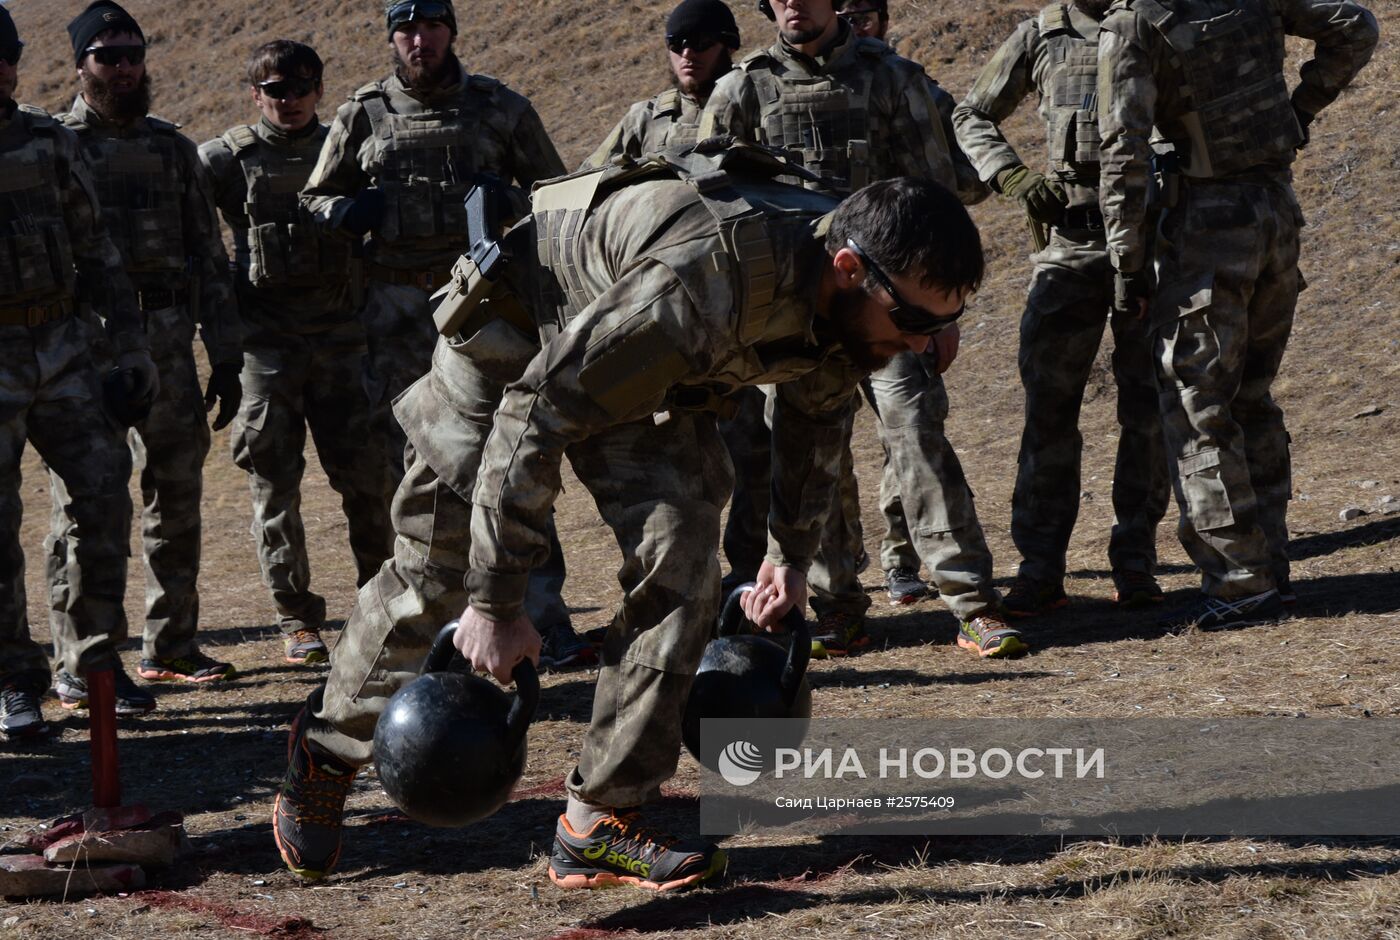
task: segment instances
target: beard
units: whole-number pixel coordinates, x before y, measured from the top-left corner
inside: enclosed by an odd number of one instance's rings
[[[84,99],[106,120],[122,123],[144,117],[149,113],[152,99],[151,84],[149,73],[144,73],[135,88],[131,92],[118,93],[113,90],[110,83],[83,69],[81,73],[81,89]]]
[[[1074,5],[1090,16],[1099,21],[1103,20],[1112,4],[1113,0],[1074,0]]]
[[[789,45],[796,46],[808,43],[820,38],[825,30],[825,27],[813,27],[803,30],[790,30],[780,29],[780,35]]]
[[[868,300],[868,296],[861,288],[836,293],[832,298],[830,319],[841,345],[854,365],[863,372],[872,373],[889,364],[895,353],[886,354],[878,349],[858,327],[858,317],[860,310]]]
[[[717,61],[715,69],[710,79],[700,84],[684,83],[669,67],[667,71],[671,85],[683,94],[703,102],[707,100],[720,77],[733,69],[731,53],[726,49],[721,58]]]
[[[449,77],[456,77],[460,72],[460,65],[455,53],[449,50],[443,60],[435,66],[413,65],[402,60],[395,50],[394,55],[395,74],[407,87],[416,91],[430,91],[445,85]]]

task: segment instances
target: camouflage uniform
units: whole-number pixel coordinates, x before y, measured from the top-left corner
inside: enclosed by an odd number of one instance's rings
[[[564,174],[565,169],[530,102],[495,79],[461,70],[459,81],[428,93],[409,89],[397,76],[363,86],[339,109],[302,196],[303,204],[320,224],[337,229],[360,191],[373,186],[385,194],[385,214],[370,234],[366,248],[367,291],[361,316],[368,333],[367,387],[379,431],[383,435],[393,484],[402,477],[405,439],[390,410],[393,399],[427,371],[436,336],[429,303],[431,291],[446,282],[453,262],[467,249],[464,199],[479,174],[490,174],[528,190],[535,181]]]
[[[1112,264],[1123,273],[1154,265],[1156,285],[1149,308],[1169,451],[1176,461],[1181,541],[1202,572],[1204,593],[1228,600],[1267,592],[1288,580],[1286,509],[1291,493],[1288,436],[1270,388],[1283,356],[1302,279],[1297,266],[1302,216],[1291,186],[1290,164],[1305,135],[1294,111],[1310,117],[1334,100],[1369,59],[1379,35],[1373,15],[1349,0],[1135,0],[1117,3],[1106,20],[1100,47],[1101,198]],[[1155,247],[1148,240],[1149,139],[1154,126],[1181,155],[1180,195],[1175,205],[1164,206]],[[1317,46],[1290,98],[1284,75],[1285,34],[1313,39]]]
[[[439,343],[432,371],[397,406],[423,467],[412,507],[405,488],[395,509],[416,512],[420,560],[466,571],[472,605],[490,618],[508,620],[521,614],[527,575],[548,553],[548,521],[565,453],[619,541],[624,600],[607,633],[591,725],[568,788],[586,801],[621,807],[639,805],[675,769],[685,695],[716,615],[718,521],[733,480],[709,405],[741,385],[781,381],[774,401],[775,493],[770,560],[806,570],[820,541],[819,520],[835,477],[852,391],[860,377],[810,308],[824,249],[814,238],[817,217],[835,207],[832,198],[791,187],[756,182],[737,188],[751,205],[761,200],[787,211],[734,239],[723,238],[710,205],[686,182],[663,180],[622,187],[591,209],[537,189],[535,222],[544,274],[521,279],[543,289],[534,315],[546,337],[568,324],[519,377],[519,364],[534,342],[519,326],[488,311],[476,332]],[[334,671],[309,735],[350,764],[367,760],[374,718],[387,696],[414,674],[445,610],[420,618],[426,598],[410,590],[373,598],[401,617],[392,634],[348,630],[333,658]],[[449,537],[440,538],[445,491],[475,481],[472,507],[452,501]],[[498,410],[483,393],[513,379]],[[732,189],[706,190],[733,209]],[[458,529],[470,507],[470,536]]]
[[[704,103],[672,87],[648,100],[635,102],[594,153],[582,164],[583,168],[601,166],[620,155],[635,158],[664,148],[691,145],[697,141],[700,118]]]
[[[201,542],[202,469],[211,440],[191,342],[198,323],[211,365],[241,365],[241,330],[224,250],[206,176],[193,143],[178,132],[177,125],[149,116],[122,127],[102,119],[80,95],[61,121],[76,132],[92,172],[106,227],[121,256],[145,316],[152,355],[160,375],[160,389],[149,414],[127,434],[135,465],[141,467],[142,523],[147,586],[143,658],[183,657],[194,650],[199,600],[197,587]],[[55,504],[49,568],[56,625],[61,598],[72,588],[71,522],[62,511],[69,499],[60,480],[54,476]]]
[[[364,332],[349,301],[350,245],[318,233],[296,198],[315,164],[328,129],[314,121],[301,132],[286,133],[263,121],[255,126],[238,126],[200,147],[200,157],[209,172],[216,204],[234,233],[239,308],[247,330],[240,409],[232,427],[231,446],[235,463],[248,473],[253,497],[252,529],[264,582],[271,591],[284,634],[323,627],[326,601],[310,590],[310,570],[300,509],[300,487],[305,465],[304,450],[308,426],[330,485],[341,497],[360,586],[368,580],[391,552],[392,536],[388,515],[388,469],[379,438],[371,432],[369,402],[363,386]]]
[[[942,117],[951,102],[940,105],[936,87],[918,65],[900,57],[880,41],[855,37],[843,23],[829,52],[813,60],[783,42],[748,56],[718,82],[701,119],[700,137],[725,134],[787,149],[807,168],[830,178],[837,189],[848,193],[874,180],[906,175],[930,179],[958,192],[959,183]],[[882,438],[889,451],[905,512],[918,505],[912,536],[951,609],[964,621],[998,602],[991,583],[991,558],[975,516],[972,494],[942,430],[947,401],[940,376],[917,355],[905,352],[869,380]],[[853,532],[859,516],[853,473],[846,472],[833,495],[821,552],[811,573],[812,604],[817,613],[863,614],[870,602],[859,582]],[[758,422],[752,412],[731,427],[747,440],[734,446],[733,453],[762,450],[752,439]],[[768,488],[762,467],[738,467],[739,490]],[[981,185],[963,172],[963,199],[974,202]],[[759,497],[736,494],[735,506],[762,505]],[[730,528],[746,524],[731,509]]]
[[[40,109],[20,106],[0,115],[0,205],[6,206],[0,246],[0,460],[0,681],[26,673],[49,673],[48,656],[29,636],[19,531],[22,513],[20,464],[26,440],[31,441],[52,472],[63,479],[72,520],[64,545],[71,558],[63,595],[54,597],[54,634],[64,670],[79,676],[92,666],[110,666],[128,630],[123,608],[131,512],[127,483],[132,463],[120,429],[106,416],[88,323],[74,314],[77,297],[104,299],[111,347],[116,355],[149,347],[138,308],[118,252],[106,235],[92,182],[74,134]]]
[[[1047,131],[1049,176],[1067,195],[1066,213],[1053,227],[1049,245],[1036,255],[1021,326],[1019,368],[1027,402],[1012,507],[1012,537],[1022,557],[1019,575],[1036,582],[1060,583],[1064,579],[1066,553],[1079,506],[1082,439],[1077,423],[1086,385],[1113,303],[1113,275],[1103,237],[1103,220],[1098,208],[1098,137],[1096,103],[1099,22],[1073,5],[1055,4],[1020,24],[984,69],[955,114],[959,142],[987,181],[1024,163],[999,129],[1026,96],[1035,92]],[[1169,486],[1147,324],[1128,315],[1111,317],[1114,346],[1112,365],[1118,392],[1117,416],[1120,430],[1112,490],[1115,521],[1107,550],[1112,570],[1152,573],[1156,562],[1155,531],[1166,507]]]

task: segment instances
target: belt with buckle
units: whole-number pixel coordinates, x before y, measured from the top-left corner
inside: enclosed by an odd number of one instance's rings
[[[176,305],[176,292],[168,288],[156,288],[152,289],[140,289],[136,291],[139,306],[142,311],[155,311],[171,308]]]
[[[1104,231],[1104,219],[1100,209],[1086,208],[1066,208],[1061,217],[1058,227],[1063,229],[1087,231]]]
[[[72,302],[64,300],[54,303],[0,308],[0,325],[9,326],[24,326],[33,327],[65,318],[73,313]]]
[[[370,263],[367,267],[367,273],[370,279],[397,286],[412,286],[430,292],[447,283],[452,277],[451,269],[399,269],[376,263]]]

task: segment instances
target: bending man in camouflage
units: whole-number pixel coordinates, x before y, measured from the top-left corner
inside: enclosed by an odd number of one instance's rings
[[[702,117],[701,138],[721,133],[789,150],[805,168],[826,177],[838,192],[849,192],[869,181],[903,174],[938,181],[952,190],[958,183],[931,82],[918,65],[900,57],[880,41],[855,37],[827,1],[785,5],[764,1],[764,9],[779,22],[779,41],[771,48],[750,55],[718,83]],[[1002,620],[992,578],[992,559],[976,517],[972,493],[943,430],[948,404],[940,373],[956,356],[957,328],[942,334],[933,363],[906,353],[870,379],[882,438],[896,469],[904,510],[913,521],[913,538],[940,591],[960,623],[958,643],[984,656],[1019,656],[1026,648],[1018,633]],[[847,499],[834,499],[823,550],[813,571],[813,606],[820,619],[813,655],[839,655],[870,643],[863,620],[870,602],[860,584],[843,514],[859,512],[852,488]],[[761,474],[743,466],[745,444],[734,447],[741,480],[730,521],[752,499],[741,491],[766,487]],[[852,476],[847,452],[842,477]]]
[[[986,66],[955,114],[959,143],[994,189],[1020,203],[1032,228],[1037,251],[1020,332],[1019,368],[1026,404],[1012,511],[1012,537],[1022,556],[1017,577],[1003,603],[1009,616],[1029,616],[1068,604],[1064,588],[1067,549],[1079,507],[1082,437],[1077,424],[1085,388],[1107,321],[1114,336],[1113,364],[1120,431],[1112,487],[1114,522],[1108,550],[1117,603],[1128,607],[1159,602],[1164,598],[1154,578],[1156,527],[1165,511],[1169,487],[1147,323],[1131,315],[1112,315],[1113,281],[1098,203],[1097,59],[1100,22],[1112,0],[1076,0],[1072,4],[1056,3],[1019,25]],[[1033,92],[1047,130],[1048,176],[1029,169],[998,127]]]
[[[42,647],[29,637],[21,544],[21,458],[27,440],[65,484],[73,521],[68,540],[73,581],[54,617],[63,670],[80,678],[91,668],[117,668],[118,707],[124,715],[149,711],[155,700],[120,671],[116,647],[128,630],[123,608],[131,508],[127,488],[131,460],[121,432],[102,408],[101,380],[91,354],[88,327],[75,313],[78,301],[102,306],[117,368],[132,379],[132,399],[150,399],[157,390],[159,379],[121,257],[104,232],[99,204],[75,135],[39,108],[16,104],[17,72],[23,47],[8,10],[0,6],[0,179],[5,180],[4,223],[0,231],[0,735],[20,739],[40,738],[49,730],[38,705],[49,683],[49,661]]]
[[[719,518],[733,480],[709,407],[738,385],[774,382],[775,496],[770,554],[760,578],[764,609],[750,611],[764,625],[805,598],[804,571],[814,556],[857,380],[901,350],[924,348],[981,278],[981,251],[975,227],[952,195],[927,182],[895,181],[870,188],[830,216],[831,198],[746,176],[717,177],[716,164],[693,156],[680,176],[706,174],[704,193],[668,172],[610,165],[601,176],[538,189],[527,245],[539,240],[541,270],[521,280],[544,289],[534,311],[539,324],[563,330],[509,387],[495,417],[473,404],[518,368],[534,341],[510,305],[486,305],[462,333],[439,345],[432,374],[400,402],[401,417],[416,413],[408,434],[427,446],[409,465],[416,481],[414,515],[399,517],[427,557],[462,566],[468,551],[471,607],[463,613],[456,643],[477,666],[502,678],[539,647],[539,637],[521,610],[528,572],[549,553],[548,525],[565,453],[618,539],[625,598],[607,633],[591,725],[577,766],[568,778],[569,806],[558,827],[550,874],[562,887],[596,887],[625,881],[652,889],[690,886],[722,872],[725,857],[712,845],[676,842],[630,816],[676,770],[685,697],[717,611]],[[339,819],[326,823],[327,808],[342,806],[354,768],[368,760],[374,719],[388,694],[413,677],[440,621],[430,618],[377,635],[346,629],[325,694],[294,727],[293,759],[274,814],[278,843],[290,868],[312,876],[327,871],[339,852]],[[472,507],[452,500],[463,477],[476,480]],[[415,599],[405,594],[385,600],[406,613]],[[435,523],[454,513],[446,538]],[[353,643],[354,660],[339,657]]]
[[[1298,267],[1301,213],[1291,186],[1290,166],[1316,114],[1333,101],[1368,61],[1379,37],[1376,20],[1351,0],[1119,0],[1104,23],[1099,59],[1100,126],[1102,141],[1101,197],[1119,309],[1150,317],[1169,452],[1176,461],[1181,542],[1202,573],[1202,597],[1165,620],[1167,628],[1236,626],[1276,618],[1291,595],[1285,514],[1291,488],[1287,430],[1270,390],[1283,356],[1302,280]],[[1181,172],[1162,191],[1180,190],[1177,199],[1149,205],[1153,127],[1174,147]],[[1291,96],[1284,75],[1285,35],[1300,35],[1317,43]],[[1155,246],[1150,241],[1153,208],[1161,211]]]
[[[199,614],[198,578],[201,543],[202,469],[211,441],[205,412],[218,401],[215,430],[232,421],[240,397],[241,335],[227,262],[206,177],[194,144],[171,123],[149,115],[150,94],[144,35],[135,20],[115,2],[97,0],[68,25],[82,91],[62,121],[77,134],[92,170],[106,225],[136,291],[160,376],[160,392],[146,417],[133,425],[128,438],[140,476],[143,545],[146,565],[146,615],[140,675],[149,680],[217,681],[234,675],[233,666],[203,654],[195,643]],[[56,613],[62,597],[75,584],[69,543],[71,522],[60,514],[68,498],[56,479],[55,530],[49,568]],[[205,393],[201,394],[192,344],[197,323],[213,370]],[[57,687],[62,702],[70,707],[82,702],[86,693],[80,678],[59,674]]]
[[[599,166],[620,155],[636,158],[665,148],[689,145],[696,142],[701,113],[717,79],[732,69],[731,54],[740,47],[740,33],[732,12],[722,0],[683,0],[667,18],[665,36],[673,87],[647,100],[635,103],[599,147],[584,163],[584,167]]]
[[[322,95],[322,61],[311,47],[280,39],[257,48],[250,61],[246,77],[262,119],[254,126],[239,125],[200,147],[200,156],[211,177],[215,201],[234,234],[239,308],[246,328],[242,402],[230,436],[234,460],[248,474],[253,497],[252,529],[264,583],[270,589],[285,639],[285,660],[296,665],[324,662],[328,655],[320,634],[327,613],[324,598],[313,592],[299,498],[308,426],[330,485],[341,497],[360,586],[367,582],[391,552],[388,469],[380,438],[371,432],[369,402],[361,379],[366,340],[349,297],[350,245],[318,232],[296,198],[314,167],[329,128],[317,121],[316,107]]]

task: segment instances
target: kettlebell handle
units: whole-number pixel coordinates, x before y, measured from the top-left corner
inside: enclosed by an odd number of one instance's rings
[[[782,620],[792,638],[788,655],[780,680],[780,690],[785,706],[791,707],[799,691],[809,663],[811,651],[810,631],[801,609],[795,605],[784,616]],[[723,637],[737,635],[747,619],[740,604],[742,596],[756,588],[756,583],[750,582],[741,585],[732,591],[725,601],[718,624],[718,636]]]
[[[517,692],[507,718],[507,726],[513,740],[519,740],[523,738],[536,712],[540,694],[538,675],[534,664],[526,657],[513,668],[512,676]],[[449,671],[454,665],[454,656],[471,672],[471,664],[459,653],[453,642],[458,625],[458,621],[453,621],[441,629],[435,638],[423,668],[423,673]]]

